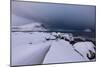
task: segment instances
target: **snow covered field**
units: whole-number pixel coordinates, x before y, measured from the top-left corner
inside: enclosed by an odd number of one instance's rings
[[[73,36],[66,33],[64,34],[52,32],[48,33],[50,32],[12,32],[12,60],[11,60],[12,62],[12,66],[19,65],[25,65],[44,64],[59,63],[68,62],[72,62],[89,61],[95,61],[95,49],[94,49],[95,47],[93,43],[91,42],[86,41],[84,42],[78,42],[72,45],[72,44],[69,42],[74,40]]]

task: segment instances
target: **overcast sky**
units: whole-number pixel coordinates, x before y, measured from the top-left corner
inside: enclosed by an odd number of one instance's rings
[[[67,5],[63,4],[59,4],[45,3],[28,2],[27,2],[12,2],[12,25],[21,25],[31,23],[38,22],[43,24],[50,30],[65,30],[63,31],[68,30],[80,30],[80,31],[85,29],[89,29],[87,28],[94,30],[95,30],[95,22],[96,24],[95,20],[96,20],[95,12],[96,7],[91,5],[92,6],[88,5],[75,5],[65,4]]]

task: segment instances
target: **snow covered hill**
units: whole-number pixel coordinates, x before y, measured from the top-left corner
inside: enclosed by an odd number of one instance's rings
[[[12,59],[11,57],[12,64],[13,66],[18,65],[23,65],[40,64],[56,63],[71,62],[88,61],[95,61],[95,49],[94,49],[95,47],[93,43],[91,42],[86,41],[80,42],[78,42],[72,45],[70,42],[70,41],[74,41],[74,36],[71,34],[66,33],[64,34],[65,33],[47,32],[12,32]],[[21,26],[22,30],[21,28],[21,31],[27,26]],[[31,26],[34,27],[34,26],[35,25]],[[36,25],[38,25],[37,23]]]

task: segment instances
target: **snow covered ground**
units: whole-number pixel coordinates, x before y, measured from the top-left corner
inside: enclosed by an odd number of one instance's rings
[[[73,48],[73,47],[70,43],[63,40],[59,40],[57,41],[53,41],[50,49],[45,58],[43,62],[43,64],[53,63],[57,63],[70,62],[84,61],[86,61],[83,57],[78,54]]]
[[[46,64],[51,63],[49,64],[56,63],[71,62],[88,61],[93,61],[96,59],[94,58],[90,59],[91,57],[95,57],[94,52],[95,54],[94,44],[91,42],[78,42],[73,45],[69,42],[72,40],[73,40],[73,36],[66,33],[65,34],[52,32],[48,33],[50,32],[12,32],[12,59],[11,57],[12,64],[11,64],[12,66],[19,65],[24,65],[41,64]],[[67,38],[70,41],[66,41]]]

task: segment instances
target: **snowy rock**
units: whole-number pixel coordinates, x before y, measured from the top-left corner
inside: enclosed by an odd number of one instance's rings
[[[70,40],[68,41],[73,41],[74,39],[73,35],[70,33],[66,33],[62,35],[64,38]]]
[[[58,32],[58,33],[53,32],[52,35],[59,39],[61,39],[69,41],[73,41],[74,39],[73,35],[70,33],[62,33]]]
[[[73,45],[75,50],[76,50],[81,54],[83,55],[84,59],[88,60],[89,62],[89,58],[87,57],[87,53],[90,57],[91,56],[90,52],[91,50],[94,54],[95,52],[94,46],[95,47],[93,43],[91,42],[78,42]],[[95,59],[95,58],[94,57],[94,59]]]

